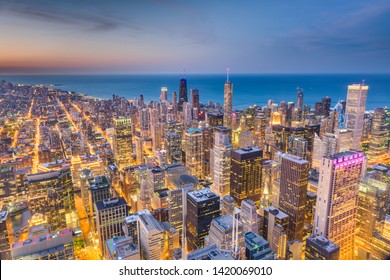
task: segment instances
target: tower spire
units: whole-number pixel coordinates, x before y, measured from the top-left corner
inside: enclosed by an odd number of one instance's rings
[[[231,69],[227,68],[226,70],[227,74],[227,81],[229,81],[229,70]]]

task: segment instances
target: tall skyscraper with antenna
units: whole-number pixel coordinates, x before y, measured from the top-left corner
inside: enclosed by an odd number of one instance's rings
[[[229,68],[227,68],[227,79],[224,86],[224,118],[223,122],[225,127],[227,127],[231,128],[232,126],[232,99],[233,89],[233,85],[229,80]]]
[[[297,98],[296,107],[298,110],[302,110],[303,108],[303,98],[304,94],[303,93],[303,89],[302,89],[298,87],[297,88]]]
[[[187,82],[184,76],[184,74],[183,72],[183,76],[180,80],[179,87],[179,95],[178,110],[181,111],[183,110],[183,104],[184,102],[188,102],[187,84]]]

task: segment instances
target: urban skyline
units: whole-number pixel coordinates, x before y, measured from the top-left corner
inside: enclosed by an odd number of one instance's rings
[[[376,260],[390,259],[390,41],[390,3],[384,0],[310,1],[300,0],[288,3],[247,0],[243,2],[155,0],[139,1],[92,1],[0,0],[0,206],[0,260],[7,260]]]
[[[300,260],[305,259],[385,259],[390,253],[390,206],[389,108],[378,108],[373,111],[364,111],[369,84],[349,84],[345,101],[339,101],[333,108],[329,97],[321,98],[313,108],[306,104],[302,88],[296,88],[296,103],[270,100],[263,106],[251,106],[243,110],[232,110],[233,81],[227,76],[221,91],[225,98],[224,105],[199,103],[202,88],[188,91],[186,78],[179,79],[181,109],[177,97],[168,102],[168,90],[162,86],[159,101],[145,102],[143,95],[131,101],[113,94],[112,99],[99,99],[42,85],[24,85],[1,81],[1,190],[2,259],[175,259],[200,259],[204,258]],[[375,215],[367,220],[368,209],[374,209]],[[230,113],[230,118],[225,118],[226,111]],[[371,225],[366,229],[361,225]]]

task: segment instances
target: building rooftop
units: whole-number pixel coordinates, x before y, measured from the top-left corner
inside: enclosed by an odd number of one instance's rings
[[[288,217],[288,215],[282,211],[277,208],[273,206],[270,206],[266,208],[263,210],[273,215],[277,218],[282,220],[283,219],[287,219]]]
[[[269,242],[263,238],[263,237],[258,234],[251,232],[247,232],[245,235],[245,239],[246,247],[250,250],[252,250],[256,248],[257,247],[269,246]]]
[[[95,202],[96,206],[96,207],[98,210],[98,211],[114,207],[125,205],[128,205],[123,197],[116,197],[114,198],[110,198]]]
[[[207,188],[204,188],[204,189],[193,191],[187,194],[190,197],[195,201],[198,202],[206,201],[213,198],[217,197],[217,195]]]
[[[91,190],[96,190],[106,188],[110,188],[110,184],[106,176],[105,175],[103,176],[98,176],[94,177],[94,179],[88,182]]]
[[[306,240],[314,244],[318,247],[327,252],[330,253],[334,252],[340,249],[339,246],[326,238],[320,235],[313,235],[309,237]]]
[[[228,203],[234,203],[234,198],[232,196],[228,195],[227,195],[223,197],[223,201],[224,201]]]
[[[155,173],[160,173],[164,171],[160,166],[154,166],[156,167],[151,167],[149,168],[150,172]]]
[[[73,235],[72,229],[66,229],[55,232],[51,232],[51,233],[39,236],[36,236],[21,242],[15,242],[12,246],[12,254],[13,258],[18,258],[25,255],[29,255],[60,246],[65,244],[72,243]]]
[[[344,152],[343,152],[335,154],[328,156],[324,157],[330,159],[340,159],[342,162],[343,158],[344,160],[348,160],[356,158],[360,158],[364,157],[364,153],[359,151],[346,151]]]
[[[33,174],[28,175],[26,179],[29,183],[42,181],[49,180],[57,178],[63,173],[69,171],[70,173],[70,169],[69,168],[65,168],[60,170],[56,170],[45,172],[44,172]]]
[[[168,197],[168,193],[169,189],[168,188],[165,188],[161,189],[154,191],[157,195],[159,198],[163,198]]]
[[[226,232],[233,228],[233,218],[231,215],[227,214],[213,219],[212,222],[213,223],[218,227],[222,229],[222,231]],[[242,225],[240,221],[239,223],[239,227],[243,226]]]
[[[244,154],[253,153],[258,152],[263,150],[257,147],[248,147],[246,148],[241,148],[233,151],[236,153],[240,154]]]
[[[225,115],[221,112],[208,112],[208,114],[207,112],[208,116],[211,116],[222,117]]]
[[[137,212],[132,215],[125,217],[125,223],[129,224],[138,220],[139,216],[143,214],[148,214],[148,213],[150,214],[149,210],[145,209],[142,210]]]
[[[159,231],[163,231],[164,230],[160,222],[153,217],[150,212],[146,212],[148,213],[143,213],[139,215],[139,220],[145,225],[148,230],[149,231],[153,231],[151,230],[155,229]]]
[[[188,129],[187,133],[191,134],[202,133],[202,130],[199,128],[191,128],[189,129]]]
[[[308,161],[300,157],[290,154],[283,154],[281,157],[288,160],[295,162],[299,164],[304,164],[309,163]]]
[[[203,248],[194,251],[188,254],[187,257],[188,260],[234,260],[234,259],[230,252],[222,250],[219,250],[216,244],[212,244],[214,245],[207,246]]]
[[[138,254],[139,251],[137,245],[134,244],[132,238],[130,237],[119,236],[115,236],[112,238],[107,240],[106,242],[108,250],[110,255],[113,259],[122,260],[127,258],[133,255]]]

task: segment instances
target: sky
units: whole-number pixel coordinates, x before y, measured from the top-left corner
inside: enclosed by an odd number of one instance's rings
[[[33,73],[37,72],[80,73],[180,73],[184,71],[192,73],[223,73],[228,66],[232,73],[390,73],[390,0],[329,0],[325,1],[307,0],[284,1],[278,0],[219,1],[205,0],[188,1],[160,0],[85,0],[81,1],[71,0],[0,0],[0,73]]]

